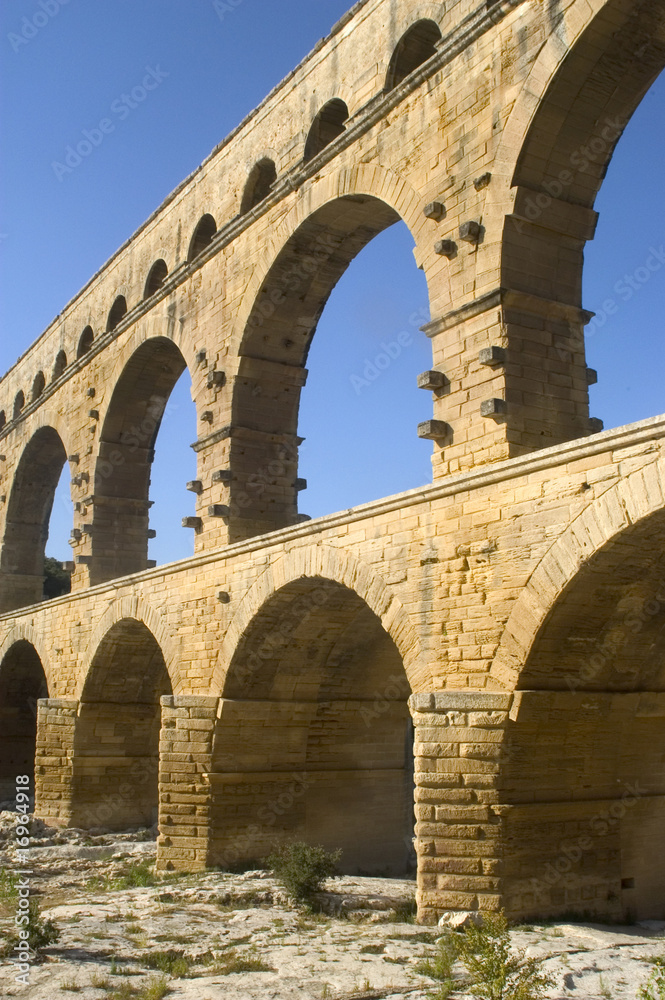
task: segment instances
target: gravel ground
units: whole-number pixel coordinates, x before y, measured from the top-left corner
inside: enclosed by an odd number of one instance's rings
[[[415,883],[406,880],[348,877],[329,880],[320,901],[325,912],[311,916],[292,907],[268,871],[233,874],[210,872],[192,876],[152,874],[156,830],[109,834],[73,830],[53,831],[36,819],[32,828],[30,888],[39,900],[43,916],[53,919],[60,932],[59,941],[44,949],[40,960],[31,965],[28,985],[15,982],[16,969],[8,958],[0,962],[0,996],[45,1000],[78,996],[82,1000],[158,1000],[163,995],[175,1000],[312,1000],[316,998],[384,998],[388,1000],[427,1000],[437,982],[418,970],[419,963],[435,954],[440,930],[409,922]],[[654,956],[665,956],[665,921],[649,921],[630,927],[564,923],[525,926],[511,931],[514,945],[543,960],[543,968],[556,979],[548,997],[587,1000],[633,1000],[652,969]],[[18,866],[9,830],[16,817],[0,812],[0,867],[12,873]],[[4,935],[11,928],[15,904],[5,881],[0,901],[0,927]]]

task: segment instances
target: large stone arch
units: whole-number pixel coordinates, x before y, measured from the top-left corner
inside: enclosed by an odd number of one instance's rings
[[[241,354],[248,322],[262,286],[277,258],[289,240],[316,211],[341,198],[353,196],[368,196],[383,201],[405,222],[417,244],[425,224],[422,214],[422,200],[416,190],[394,170],[374,164],[358,164],[357,166],[327,171],[318,183],[303,189],[292,207],[282,220],[263,234],[262,250],[255,262],[250,279],[246,285],[237,315],[237,324],[228,350],[231,355]]]
[[[58,672],[51,663],[50,652],[51,648],[45,641],[43,633],[32,626],[29,621],[22,621],[14,623],[0,645],[0,665],[8,652],[17,642],[24,641],[34,647],[40,659],[45,676],[50,696],[58,697]]]
[[[8,803],[3,808],[13,808],[17,775],[26,776],[29,780],[25,788],[30,794],[34,794],[35,760],[38,728],[37,723],[39,700],[48,696],[52,688],[51,670],[46,673],[48,661],[42,658],[43,645],[32,627],[27,624],[13,628],[0,647],[0,802]]]
[[[212,679],[212,691],[223,692],[228,667],[247,628],[262,608],[281,588],[304,577],[329,581],[342,585],[357,594],[377,616],[401,655],[408,681],[413,691],[430,691],[434,686],[434,680],[416,628],[396,594],[373,568],[342,550],[319,544],[315,548],[297,549],[286,555],[279,555],[260,576],[243,598],[231,621],[223,639]]]
[[[220,711],[211,750],[211,838],[209,863],[247,862],[262,856],[272,845],[292,836],[342,850],[342,871],[381,871],[401,874],[413,867],[414,795],[413,729],[408,703],[411,686],[402,651],[410,658],[411,675],[416,667],[417,638],[400,605],[369,568],[330,549],[316,550],[301,557],[280,560],[263,574],[244,603],[229,641],[237,638],[223,688]]]
[[[315,186],[306,188],[261,255],[240,306],[233,347],[238,356],[238,368],[232,389],[228,452],[232,475],[229,491],[230,540],[249,537],[297,522],[298,413],[301,389],[307,377],[305,363],[318,322],[332,290],[359,252],[380,232],[402,219],[416,237],[425,218],[418,211],[417,194],[390,171],[362,166],[330,175]]]
[[[161,650],[174,694],[180,694],[186,684],[180,672],[178,644],[159,611],[139,595],[124,597],[112,602],[98,622],[89,639],[81,660],[82,664],[76,685],[75,696],[79,700],[82,696],[93,659],[104,638],[117,623],[129,619],[140,622],[151,633]]]
[[[540,561],[511,612],[492,670],[494,681],[516,689],[503,741],[501,783],[505,812],[505,886],[507,911],[528,916],[583,910],[614,920],[657,917],[662,908],[665,874],[661,844],[665,822],[665,784],[660,763],[665,712],[665,467],[662,460],[641,463],[577,516]]]
[[[161,631],[158,618],[129,599],[111,611],[127,613],[122,617],[107,613],[90,641],[96,643],[80,688],[73,734],[70,823],[86,828],[100,827],[118,829],[150,825],[156,823],[159,797],[159,748],[161,724],[161,697],[172,695],[173,688],[163,650],[154,633],[143,619],[147,618]]]
[[[90,564],[90,582],[94,584],[144,570],[148,564],[148,541],[150,472],[156,440],[169,397],[177,381],[188,366],[187,361],[174,337],[161,335],[132,340],[134,350],[126,349],[116,367],[108,402],[101,415],[99,440],[94,471],[92,525],[89,552],[84,554]]]
[[[63,437],[41,413],[36,428],[23,448],[14,470],[5,509],[0,560],[0,610],[10,610],[41,601],[43,597],[43,565],[50,520],[56,489],[63,469],[68,461],[67,436]]]
[[[501,251],[501,286],[581,309],[583,250],[586,240],[593,238],[597,217],[592,208],[613,152],[629,120],[647,90],[665,66],[665,5],[659,3],[626,4],[620,0],[577,0],[566,13],[565,32],[552,30],[532,67],[506,124],[494,162],[502,183],[494,188],[488,207],[488,226],[500,225],[500,216],[506,214]],[[583,345],[583,327],[589,316],[568,316],[575,350]]]
[[[495,684],[509,690],[521,687],[521,674],[541,630],[568,586],[574,582],[583,566],[613,540],[619,540],[629,528],[648,523],[648,518],[665,515],[665,469],[660,459],[634,471],[608,490],[574,519],[537,565],[511,611],[490,671],[490,677]]]

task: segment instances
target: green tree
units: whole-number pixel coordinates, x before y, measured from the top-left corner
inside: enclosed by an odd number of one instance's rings
[[[62,563],[52,557],[47,556],[44,561],[44,575],[43,596],[48,599],[54,598],[71,592],[71,574],[63,568]]]

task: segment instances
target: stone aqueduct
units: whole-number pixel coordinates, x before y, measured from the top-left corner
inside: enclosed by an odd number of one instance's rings
[[[635,107],[665,62],[664,0],[500,0],[484,3],[362,0],[86,285],[1,382],[0,773],[6,795],[16,773],[35,772],[37,813],[64,825],[120,827],[159,819],[158,866],[192,869],[259,858],[278,838],[296,836],[342,848],[349,870],[404,872],[416,843],[420,919],[432,922],[443,910],[504,909],[512,916],[572,911],[662,917],[665,904],[665,563],[665,416],[603,433],[589,417],[581,297],[583,250],[595,227],[594,200],[616,141]],[[418,432],[433,439],[433,485],[309,522],[297,514],[298,401],[309,344],[327,296],[351,260],[376,234],[400,218],[408,224],[430,292],[433,363],[421,379],[434,407]],[[159,569],[147,564],[149,472],[156,429],[170,391],[187,365],[199,426],[195,557]],[[41,600],[43,548],[55,486],[66,461],[71,469],[75,553],[72,594]]]

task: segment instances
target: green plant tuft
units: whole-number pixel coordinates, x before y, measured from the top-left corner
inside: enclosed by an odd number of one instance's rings
[[[281,846],[265,860],[266,866],[272,870],[291,898],[298,903],[311,904],[315,893],[320,890],[324,881],[335,874],[341,855],[341,851],[330,852],[321,846],[313,846],[303,842],[293,842]]]
[[[638,1000],[665,1000],[665,957],[658,957],[653,959],[654,967],[645,985],[641,987],[638,996]]]
[[[459,942],[458,937],[448,930],[438,941],[437,953],[433,959],[428,959],[419,963],[416,967],[416,971],[436,980],[441,984],[432,996],[432,1000],[447,1000],[454,987],[453,968],[459,952]]]
[[[191,961],[182,951],[174,949],[168,949],[170,950],[153,952],[145,956],[142,961],[146,966],[177,978],[186,976],[191,966]]]

